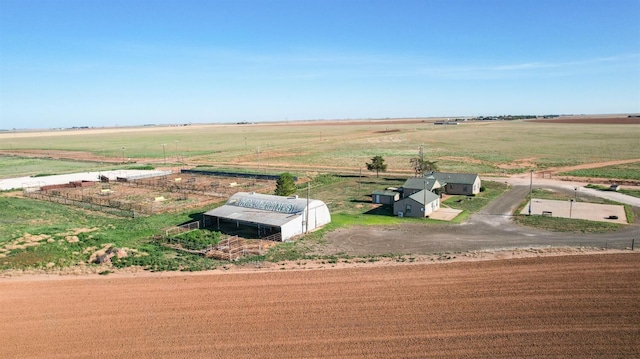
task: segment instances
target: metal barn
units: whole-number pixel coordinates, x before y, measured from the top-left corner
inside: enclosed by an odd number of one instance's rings
[[[238,192],[229,198],[225,205],[204,213],[203,219],[205,227],[220,228],[220,222],[229,222],[234,223],[238,226],[248,226],[255,227],[261,236],[278,233],[281,241],[286,241],[293,237],[319,228],[331,222],[331,216],[325,203],[319,200],[295,197],[287,197],[261,194],[250,192]]]

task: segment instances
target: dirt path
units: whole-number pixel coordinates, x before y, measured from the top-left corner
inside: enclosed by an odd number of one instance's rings
[[[146,278],[65,279],[54,281],[0,281],[0,358],[46,357],[51,358],[95,357],[142,358],[175,357],[203,358],[218,357],[248,358],[363,357],[524,357],[600,357],[604,356],[637,357],[640,353],[637,340],[640,330],[640,256],[636,254],[601,255],[516,259],[512,260],[424,265],[217,275],[186,275]]]

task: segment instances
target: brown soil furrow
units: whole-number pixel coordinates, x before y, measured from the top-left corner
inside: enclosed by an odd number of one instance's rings
[[[0,280],[0,357],[190,357],[348,357],[575,356],[640,356],[637,338],[640,333],[640,257],[636,254],[603,254],[456,263],[320,270],[143,277],[43,280]]]

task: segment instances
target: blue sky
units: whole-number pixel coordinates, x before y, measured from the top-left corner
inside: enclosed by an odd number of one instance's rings
[[[358,1],[354,0],[246,1],[64,1],[0,0],[0,129],[183,123],[440,116],[581,113],[640,113],[640,0],[590,0]]]

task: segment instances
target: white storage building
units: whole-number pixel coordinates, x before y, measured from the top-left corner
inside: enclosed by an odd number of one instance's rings
[[[231,222],[239,225],[257,227],[258,233],[280,233],[280,241],[286,241],[295,236],[306,232],[315,230],[331,222],[331,216],[325,203],[319,200],[294,197],[287,197],[261,194],[250,192],[238,192],[228,199],[225,205],[207,212],[203,216],[204,226],[219,229],[221,222]]]

